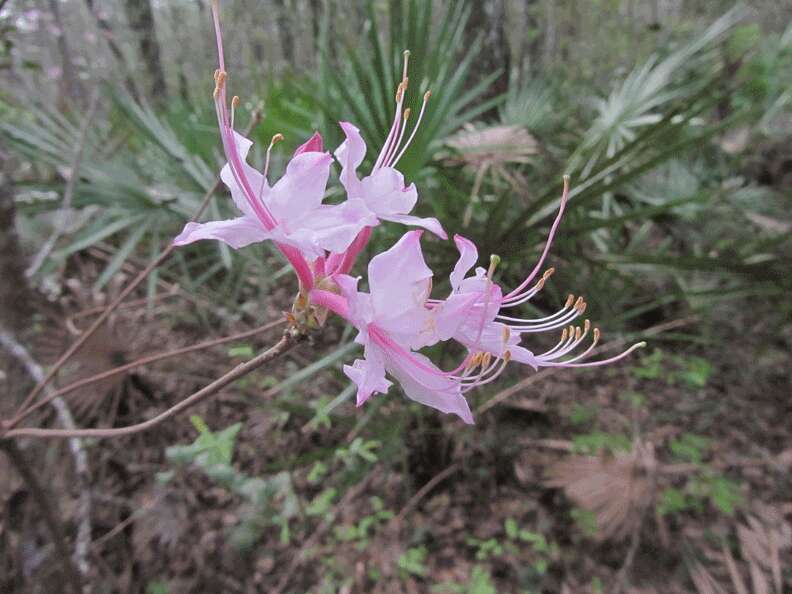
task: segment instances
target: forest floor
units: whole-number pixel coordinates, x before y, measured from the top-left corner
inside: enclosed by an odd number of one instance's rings
[[[260,370],[194,410],[212,431],[184,415],[144,433],[110,441],[86,442],[92,479],[90,578],[94,592],[186,593],[191,592],[544,593],[652,593],[732,591],[781,594],[792,590],[792,382],[790,371],[792,327],[772,328],[739,313],[710,333],[708,344],[679,346],[661,336],[629,364],[538,376],[521,369],[519,387],[493,407],[482,397],[475,427],[429,412],[388,428],[408,404],[403,398],[389,395],[371,415],[346,401],[323,423],[309,403],[344,389],[341,374],[325,371],[288,390],[278,390],[279,381],[306,366],[339,342],[338,330],[332,325],[312,344],[300,345],[278,368]],[[77,393],[69,402],[80,426],[124,426],[152,416],[254,352],[277,340],[278,328],[238,345],[225,345],[129,372]],[[151,353],[153,344],[164,350],[196,343],[195,312],[201,307],[176,295],[148,309],[143,305],[119,310],[110,329],[97,333],[59,380],[61,385]],[[0,456],[0,589],[4,592],[60,592],[64,581],[39,513],[24,483]],[[79,490],[66,443],[23,441],[19,443],[55,499],[73,543],[79,512]],[[68,298],[39,308],[34,354],[45,365],[72,339],[69,328],[53,321],[97,305],[72,283]],[[241,425],[231,439],[231,476],[206,470],[189,447],[200,434],[210,441],[235,422]],[[3,392],[20,399],[32,384],[19,364],[2,357],[0,380]],[[215,337],[250,328],[251,320],[204,318]],[[253,498],[245,489],[262,486],[261,477],[276,477]],[[256,318],[275,319],[283,314],[275,307]],[[76,316],[71,329],[83,327],[90,316]],[[34,423],[50,426],[55,421],[45,413]],[[696,335],[698,322],[690,320],[685,332]],[[12,408],[6,398],[2,416]]]

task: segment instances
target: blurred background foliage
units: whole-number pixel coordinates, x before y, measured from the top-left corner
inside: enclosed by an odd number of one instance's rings
[[[709,0],[487,0],[482,2],[399,0],[226,0],[222,8],[231,92],[242,97],[238,128],[244,128],[255,108],[264,109],[251,162],[263,164],[263,150],[276,131],[287,137],[273,157],[276,176],[295,147],[317,129],[332,149],[341,141],[338,120],[350,120],[361,128],[372,160],[388,131],[404,48],[411,51],[407,105],[417,114],[425,90],[433,91],[425,119],[400,167],[421,192],[417,214],[438,216],[448,231],[473,238],[483,254],[501,254],[504,285],[518,284],[538,256],[559,202],[562,174],[572,175],[571,199],[550,259],[559,272],[532,307],[538,312],[552,312],[570,290],[586,295],[591,316],[612,334],[638,338],[646,328],[695,315],[697,332],[669,332],[653,342],[672,351],[699,346],[737,350],[723,341],[748,329],[734,326],[748,313],[760,317],[766,329],[785,324],[792,313],[792,214],[792,6],[787,2],[757,2],[749,6]],[[216,60],[207,0],[19,0],[0,4],[0,127],[5,184],[13,188],[17,227],[25,250],[33,255],[56,228],[61,238],[32,276],[33,283],[54,298],[65,291],[61,276],[70,257],[95,247],[107,255],[89,284],[99,292],[131,262],[151,261],[184,224],[213,183],[221,160],[210,94]],[[409,409],[396,422],[376,420],[382,399],[358,413],[339,408],[353,393],[349,386],[309,403],[298,395],[300,382],[327,375],[345,381],[337,367],[351,351],[349,333],[290,378],[272,379],[280,414],[304,416],[314,428],[337,422],[365,439],[352,442],[363,454],[328,447],[291,461],[298,468],[311,467],[312,484],[324,485],[315,509],[324,509],[376,459],[407,460],[395,442],[421,453],[420,438],[400,436],[400,430],[412,426],[430,442],[437,422]],[[288,266],[266,244],[235,252],[207,241],[176,253],[147,283],[147,297],[153,301],[163,278],[213,306],[189,321],[205,330],[225,320],[264,319]],[[297,514],[286,465],[270,469],[267,481],[227,470],[214,480],[244,494],[246,506],[274,491],[288,493],[288,512],[249,513],[257,528],[235,532],[239,540],[255,541],[265,527],[275,523],[287,543],[289,520]],[[452,246],[426,241],[435,271],[449,270],[456,256]],[[421,576],[423,550],[412,547],[398,563],[405,575]],[[403,229],[380,227],[368,255],[392,244]],[[210,217],[231,216],[231,201],[221,194],[210,203]],[[183,466],[204,450],[196,445],[168,451]],[[479,404],[515,379],[514,374],[475,397]],[[64,180],[75,179],[72,202],[64,211]],[[92,96],[98,96],[98,108],[86,123]],[[335,467],[342,469],[324,484],[321,477]],[[662,509],[681,502],[673,492]],[[543,548],[540,558],[552,563],[553,555]],[[485,593],[489,578],[477,569]],[[377,503],[378,522],[388,518]]]

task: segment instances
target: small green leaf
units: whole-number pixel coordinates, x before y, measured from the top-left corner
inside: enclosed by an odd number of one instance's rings
[[[252,346],[248,345],[238,345],[240,346],[235,346],[228,349],[228,356],[235,358],[241,358],[248,359],[253,357],[254,353]]]
[[[517,523],[513,518],[507,518],[505,521],[504,526],[506,533],[509,538],[513,540],[517,538],[519,530]]]
[[[686,510],[689,506],[688,500],[683,492],[675,488],[667,488],[661,492],[659,500],[657,504],[657,511],[662,516]]]

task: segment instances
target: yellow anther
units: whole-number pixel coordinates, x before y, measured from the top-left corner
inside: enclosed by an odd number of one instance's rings
[[[568,332],[567,328],[563,328],[561,337],[560,341],[563,342],[566,340]]]
[[[544,286],[545,282],[545,278],[541,278],[536,284],[534,288],[537,291],[541,290]]]
[[[599,340],[601,334],[599,329],[597,328],[595,328],[593,332],[593,341],[596,342]]]
[[[589,320],[587,318],[584,322],[584,331],[587,333],[590,329],[591,325]]]
[[[511,351],[507,350],[506,350],[503,355],[503,359],[505,363],[508,363],[511,359],[512,356]]]
[[[509,326],[504,325],[503,330],[503,342],[506,343],[509,341],[511,332]]]
[[[403,118],[405,121],[408,120],[409,117],[411,112],[410,108],[406,108],[403,114]]]
[[[495,270],[500,263],[501,259],[497,254],[492,254],[490,257],[490,265],[487,274],[487,278],[491,280],[495,271]]]
[[[542,278],[542,280],[546,281],[548,279],[554,274],[555,270],[556,269],[551,267],[543,273]]]
[[[582,334],[582,330],[580,327],[576,327],[575,330],[575,340],[580,340]]]
[[[641,341],[634,346],[637,348],[645,348],[647,345],[648,344],[644,341]]]
[[[573,294],[570,294],[568,297],[564,307],[564,309],[569,309],[567,308],[571,307],[574,302],[575,298]]]
[[[479,352],[474,354],[468,365],[468,368],[472,370],[476,368],[480,363],[482,358],[482,354],[483,353]]]
[[[583,305],[585,303],[583,298],[581,295],[576,301],[574,305],[574,309],[579,310]]]
[[[432,92],[431,90],[427,90],[424,95],[423,99],[424,103],[428,102],[428,101],[432,94]]]
[[[490,365],[492,356],[491,357],[491,353],[487,352],[483,354],[482,361],[481,363],[482,369],[486,368]]]
[[[588,303],[584,301],[580,307],[578,309],[579,315],[581,315],[586,311]]]
[[[227,78],[227,73],[221,70],[217,70],[215,78],[216,85],[213,94],[214,98],[218,99],[225,83]]]
[[[240,97],[235,95],[232,99],[231,104],[232,108],[238,108],[240,104]]]
[[[279,142],[284,141],[284,137],[282,133],[277,133],[272,137],[271,141],[271,145],[273,146]]]

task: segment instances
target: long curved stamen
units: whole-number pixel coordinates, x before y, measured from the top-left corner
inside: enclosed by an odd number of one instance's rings
[[[485,352],[480,352],[471,357],[470,362],[461,375],[449,375],[450,379],[468,383],[475,382],[484,377],[496,366],[500,358],[496,358],[493,362],[491,353]],[[473,374],[477,367],[481,368],[477,374]]]
[[[550,268],[542,274],[542,278],[530,289],[525,292],[503,300],[503,307],[514,307],[523,303],[531,299],[532,298],[543,289],[545,284],[555,271],[555,268]]]
[[[546,332],[558,328],[562,328],[579,317],[581,313],[580,310],[572,308],[565,316],[543,324],[509,324],[509,327],[520,334],[540,332]]]
[[[495,381],[504,371],[511,358],[511,354],[510,351],[505,351],[503,358],[499,358],[490,366],[488,371],[493,370],[488,377],[474,383],[466,385],[462,388],[462,392],[465,393],[471,390]],[[499,367],[495,367],[500,363]]]
[[[575,349],[584,341],[587,336],[591,326],[589,321],[586,319],[583,330],[579,327],[570,327],[568,332],[571,338],[573,338],[572,342],[565,346],[561,349],[551,354],[544,354],[537,357],[537,359],[549,361],[559,359]],[[594,333],[595,338],[594,343],[595,345],[598,340],[599,336],[599,330],[595,328]]]
[[[231,110],[230,127],[234,130],[235,113],[236,109],[240,106],[240,97],[235,95],[232,99],[231,104]]]
[[[403,102],[409,81],[407,76],[410,51],[406,49],[403,53],[404,58],[402,79],[397,87],[396,96],[395,94],[396,107],[392,124],[388,134],[372,170],[375,171],[384,165],[386,157],[393,148],[393,142],[398,133],[398,128],[401,123]]]
[[[382,148],[372,169],[373,172],[379,169],[382,165],[386,156],[390,151],[395,138],[399,131],[402,118],[402,110],[405,88],[405,82],[404,80],[398,85],[395,97],[396,105],[393,122]]]
[[[636,350],[646,346],[646,342],[640,342],[633,345],[623,352],[615,356],[608,359],[585,363],[573,363],[569,362],[563,363],[546,363],[542,366],[568,367],[573,368],[580,368],[601,366],[610,364],[620,360],[626,357]]]
[[[494,254],[492,254],[490,258],[490,266],[487,273],[486,298],[483,304],[483,310],[475,342],[477,345],[480,341],[487,322],[488,315],[487,315],[493,290],[495,286],[492,280],[495,269],[500,261],[500,257]]]
[[[541,324],[527,324],[523,325],[515,324],[510,324],[511,329],[523,333],[530,333],[543,332],[563,327],[584,313],[586,305],[583,301],[580,305],[576,304],[565,316],[553,321]]]
[[[592,342],[583,352],[568,360],[559,362],[565,365],[577,362],[588,356],[594,349],[599,342],[600,336],[600,332],[598,328],[595,328],[593,334],[593,338]],[[562,356],[567,353],[557,354],[554,359]],[[577,343],[574,345],[577,346]]]
[[[523,282],[505,297],[508,298],[515,296],[531,283],[534,278],[543,265],[562,217],[568,197],[569,191],[569,176],[564,174],[563,181],[563,191],[557,216],[552,225],[544,248],[539,260],[530,274]]]
[[[396,166],[412,142],[421,124],[428,101],[431,96],[431,91],[426,91],[419,114],[410,136],[396,157],[391,162],[388,166],[394,167]]]
[[[574,295],[570,294],[565,304],[561,309],[550,315],[540,318],[520,318],[498,314],[497,318],[504,321],[521,323],[524,324],[534,324],[548,322],[564,314],[575,304]]]
[[[280,133],[276,133],[272,138],[270,143],[266,151],[264,171],[263,173],[265,180],[268,174],[269,165],[270,165],[271,152],[274,146],[279,142],[284,141],[284,136]]]
[[[547,351],[541,354],[536,356],[537,359],[544,359],[549,357],[555,353],[560,349],[565,348],[565,346],[569,344],[568,335],[569,337],[569,330],[565,327],[562,331],[559,341],[556,345]]]
[[[225,71],[225,64],[224,55],[219,17],[219,0],[213,0],[211,5],[216,41],[219,64],[219,68],[221,71]]]
[[[405,134],[409,117],[412,111],[408,108],[403,111],[401,125],[398,133],[398,137],[392,143],[382,161],[381,166],[386,167],[390,166],[390,160],[400,144]]]

